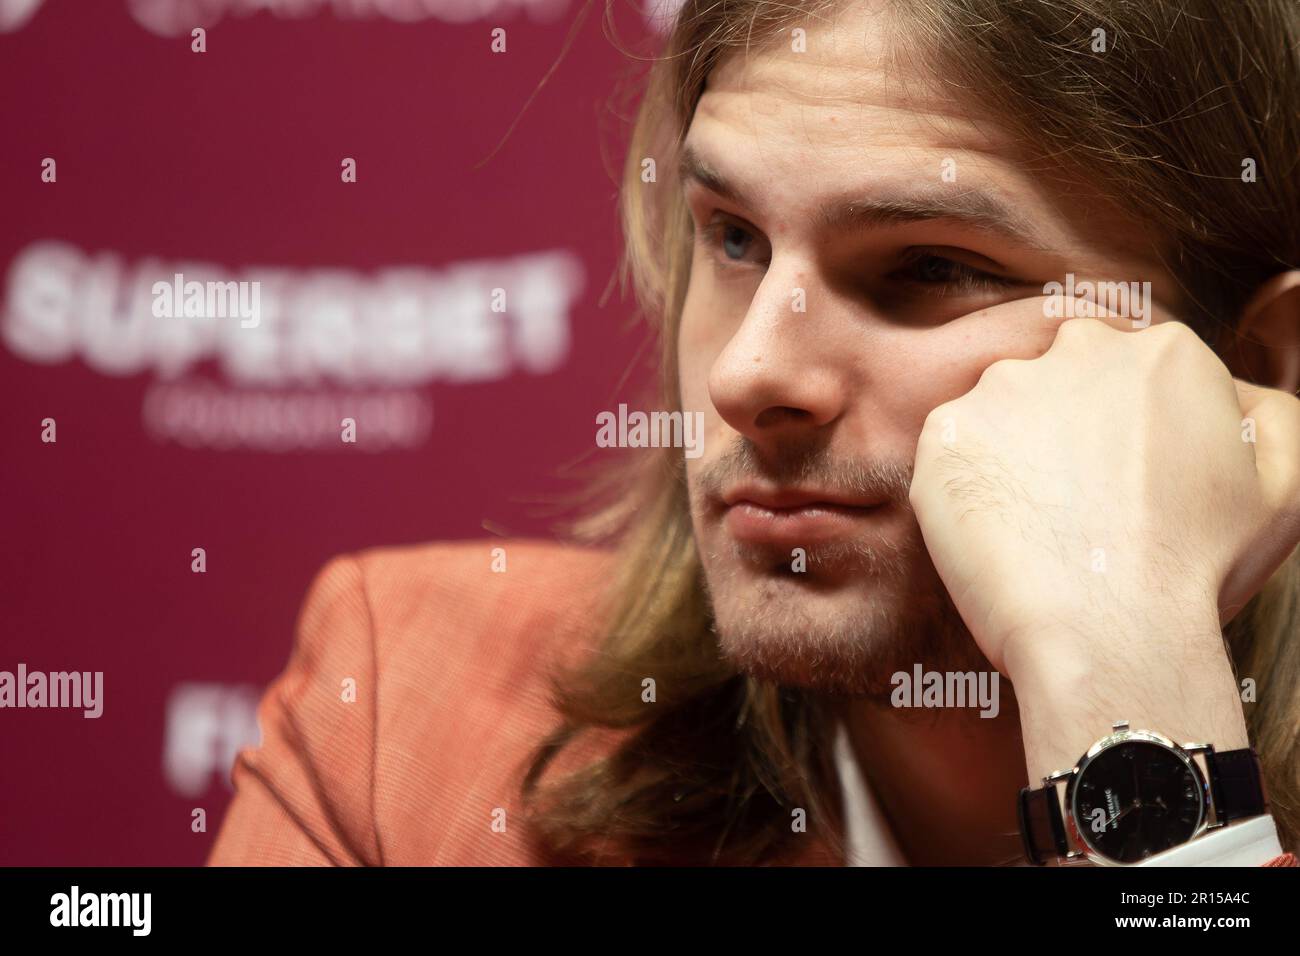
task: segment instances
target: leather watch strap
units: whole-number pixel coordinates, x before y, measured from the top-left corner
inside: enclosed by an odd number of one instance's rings
[[[1221,823],[1266,814],[1268,805],[1262,771],[1256,751],[1252,747],[1236,750],[1206,754],[1206,764],[1209,771],[1210,783],[1218,819]]]
[[[1069,851],[1055,783],[1036,789],[1024,788],[1020,791],[1018,804],[1020,829],[1027,859],[1034,865],[1045,866],[1044,853],[1056,857],[1065,856]]]

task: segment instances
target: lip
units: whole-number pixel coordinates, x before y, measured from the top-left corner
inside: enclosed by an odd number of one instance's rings
[[[774,511],[793,509],[814,505],[838,506],[863,509],[878,506],[883,500],[863,501],[828,490],[768,487],[756,485],[743,485],[732,488],[721,496],[723,503],[728,506],[744,502]]]
[[[864,523],[880,511],[884,502],[855,500],[834,493],[815,490],[742,487],[730,490],[722,499],[725,509],[723,522],[728,532],[738,540],[750,543],[795,547],[813,545],[860,534]]]

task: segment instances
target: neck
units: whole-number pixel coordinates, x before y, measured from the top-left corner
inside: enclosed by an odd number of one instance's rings
[[[860,698],[842,702],[839,714],[845,723],[854,755],[887,820],[900,850],[911,865],[1008,865],[1022,860],[1015,799],[1025,782],[1026,766],[1017,708],[1011,693],[997,717],[981,718],[975,709],[899,709]]]

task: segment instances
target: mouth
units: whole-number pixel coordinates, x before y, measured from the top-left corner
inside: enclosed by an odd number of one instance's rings
[[[767,489],[747,487],[734,489],[723,496],[723,525],[732,537],[745,544],[787,547],[811,547],[861,534],[865,525],[885,509],[887,502],[856,500],[825,491],[790,489]]]

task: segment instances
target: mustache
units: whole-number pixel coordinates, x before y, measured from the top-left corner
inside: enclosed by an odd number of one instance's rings
[[[764,456],[746,436],[737,436],[731,447],[716,461],[702,468],[696,476],[697,488],[710,498],[719,498],[725,490],[743,479],[760,479],[784,486],[810,486],[828,492],[872,500],[882,498],[907,506],[914,467],[911,460],[886,460],[833,456],[825,444],[783,444],[775,454]]]

